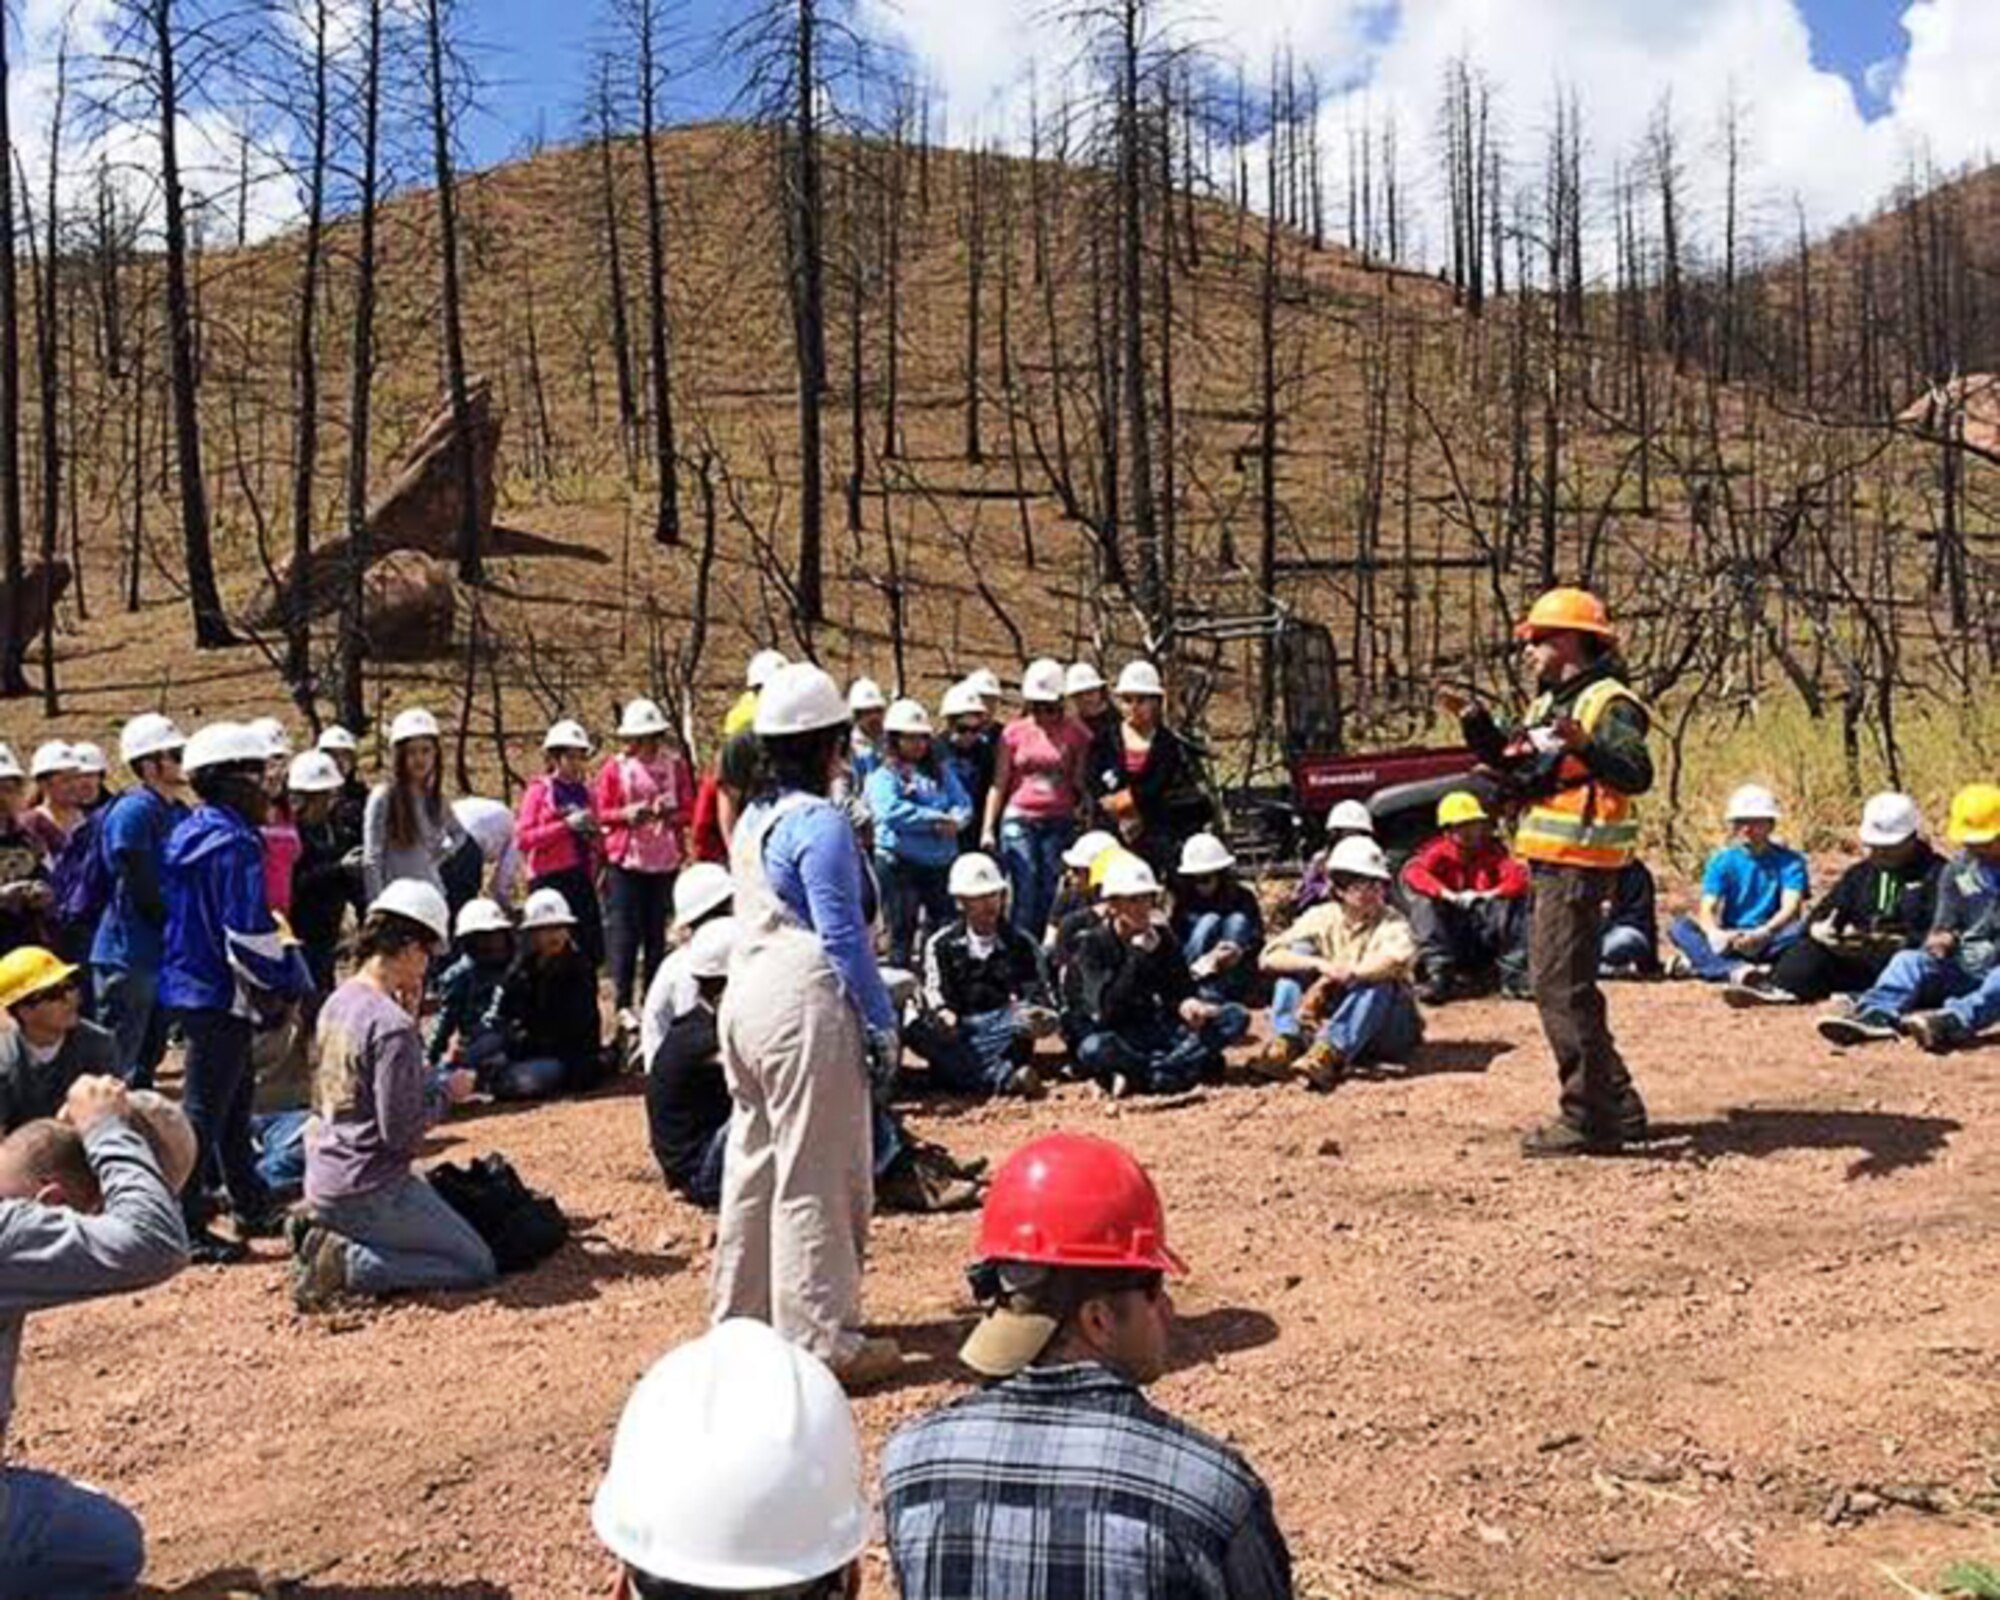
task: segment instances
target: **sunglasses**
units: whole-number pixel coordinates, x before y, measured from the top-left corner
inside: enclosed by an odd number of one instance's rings
[[[39,991],[17,1003],[21,1007],[31,1007],[54,1003],[74,998],[80,991],[80,980],[71,978]]]

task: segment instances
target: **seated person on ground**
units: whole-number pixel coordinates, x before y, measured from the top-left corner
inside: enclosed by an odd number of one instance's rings
[[[1296,1062],[1310,1088],[1324,1093],[1335,1088],[1350,1069],[1368,1062],[1406,1063],[1423,1037],[1423,1024],[1411,987],[1418,950],[1409,922],[1388,904],[1389,868],[1382,850],[1371,838],[1349,838],[1336,848],[1330,863],[1335,899],[1306,913],[1266,943],[1259,962],[1264,972],[1277,979],[1272,1011],[1273,1036],[1252,1064],[1261,1076],[1287,1078]],[[1301,1056],[1304,1032],[1318,1035]]]
[[[1309,860],[1293,895],[1289,914],[1295,918],[1317,905],[1325,904],[1332,899],[1330,861],[1332,852],[1345,839],[1356,837],[1375,838],[1374,818],[1366,803],[1351,799],[1338,802],[1330,809],[1326,821],[1324,846]]]
[[[949,887],[960,916],[933,935],[924,948],[923,1008],[906,1031],[905,1043],[929,1065],[932,1083],[951,1092],[973,1094],[1009,1093],[1028,1098],[1040,1097],[1045,1088],[1032,1060],[1036,1040],[1054,1033],[1058,1022],[1042,952],[1028,935],[1012,926],[1006,915],[1007,884],[995,860],[977,851],[959,858],[951,867]]]
[[[1724,815],[1733,841],[1711,856],[1704,871],[1699,915],[1676,917],[1668,933],[1675,952],[1668,958],[1667,975],[1719,983],[1740,982],[1772,962],[1805,936],[1809,868],[1803,855],[1772,839],[1781,808],[1769,790],[1753,784],[1740,787],[1730,796]]]
[[[1080,835],[1062,854],[1063,869],[1042,941],[1044,949],[1054,956],[1061,942],[1063,929],[1078,912],[1093,910],[1098,903],[1091,869],[1106,853],[1119,848],[1118,836],[1106,830],[1091,830]]]
[[[1952,801],[1948,838],[1961,849],[1942,870],[1932,926],[1920,948],[1893,955],[1873,987],[1841,1003],[1819,1021],[1819,1032],[1832,1042],[1851,1045],[1892,1038],[1901,1031],[1935,1054],[1968,1042],[2000,1021],[2000,785],[1977,783],[1960,790]]]
[[[320,1126],[306,1148],[305,1211],[288,1222],[294,1303],[301,1312],[320,1309],[345,1292],[376,1297],[402,1289],[479,1289],[496,1281],[497,1267],[489,1246],[412,1165],[446,1100],[462,1100],[475,1092],[474,1074],[460,1070],[447,1074],[437,1097],[416,1022],[430,959],[446,945],[450,924],[447,900],[435,885],[402,878],[388,884],[370,907],[356,941],[357,970],[330,998],[318,1017],[314,1111]]]
[[[1603,924],[1600,939],[1600,978],[1652,978],[1660,973],[1655,879],[1644,862],[1634,859],[1611,875],[1603,911]]]
[[[1089,1135],[1057,1133],[1023,1146],[998,1169],[984,1209],[973,1286],[985,1314],[960,1353],[965,1364],[991,1380],[986,1386],[904,1425],[889,1439],[882,1460],[883,1515],[891,1565],[902,1600],[978,1600],[1057,1594],[1117,1600],[1200,1595],[1215,1600],[1281,1600],[1294,1594],[1290,1557],[1265,1484],[1238,1452],[1155,1407],[1142,1392],[1169,1369],[1174,1310],[1165,1279],[1187,1270],[1168,1245],[1162,1204],[1149,1176],[1124,1148]]]
[[[663,1356],[636,1385],[618,1422],[609,1467],[591,1506],[596,1537],[621,1565],[613,1600],[701,1600],[724,1596],[755,1596],[759,1600],[850,1600],[861,1591],[861,1559],[873,1526],[857,1430],[841,1384],[822,1363],[760,1322],[733,1318]]]
[[[493,1081],[493,1092],[502,1099],[531,1099],[590,1090],[603,1079],[604,1053],[595,968],[576,941],[577,920],[559,889],[532,890],[525,903],[519,929],[524,943],[495,998],[486,1022],[499,1030],[505,1042],[506,1065]]]
[[[675,880],[669,937],[670,949],[647,988],[640,1011],[640,1061],[649,1069],[671,1024],[693,1008],[698,998],[698,985],[691,969],[693,936],[706,923],[731,915],[733,908],[733,882],[727,869],[713,862],[696,862],[683,869]]]
[[[647,1062],[645,1094],[651,1148],[669,1187],[703,1209],[718,1208],[732,1101],[720,1053],[715,1013],[727,986],[729,963],[740,936],[740,926],[732,916],[707,921],[687,946],[687,969],[697,988],[696,1004],[669,1024],[656,1055]]]
[[[1809,917],[1808,937],[1785,949],[1768,973],[1753,973],[1724,992],[1731,1005],[1819,1003],[1836,994],[1857,994],[1872,987],[1897,952],[1918,949],[1931,929],[1943,862],[1923,836],[1921,814],[1914,800],[1904,794],[1878,794],[1865,805],[1859,836],[1867,855],[1846,869]]]
[[[431,1020],[426,1054],[433,1069],[449,1064],[475,1072],[489,1089],[496,1083],[506,1062],[506,1041],[499,1027],[489,1022],[514,959],[514,928],[505,910],[496,901],[476,897],[459,909],[453,925],[458,953],[435,983],[438,1007]]]
[[[1461,790],[1444,795],[1436,810],[1439,833],[1408,858],[1401,876],[1408,916],[1419,947],[1420,998],[1431,1005],[1485,990],[1497,984],[1509,997],[1526,998],[1530,877],[1526,866],[1510,854],[1477,795]]]
[[[62,1122],[41,1118],[16,1130],[0,1143],[0,1596],[5,1600],[94,1599],[128,1595],[144,1570],[144,1532],[132,1512],[100,1492],[5,1458],[5,1441],[27,1313],[95,1298],[130,1295],[172,1277],[187,1264],[189,1247],[177,1193],[195,1167],[195,1136],[176,1106],[145,1091],[129,1091],[115,1078],[86,1075],[67,1088]]]
[[[1234,875],[1236,860],[1225,844],[1211,832],[1193,835],[1181,849],[1171,924],[1203,999],[1214,1002],[1249,1003],[1257,982],[1256,955],[1265,940],[1262,910],[1254,890]]]
[[[85,1075],[125,1076],[113,1034],[81,1018],[81,971],[41,946],[22,946],[0,957],[0,1003],[15,1024],[0,1034],[0,1136],[28,1122],[57,1115],[73,1082]]]
[[[1076,1066],[1116,1097],[1132,1092],[1177,1093],[1222,1076],[1224,1050],[1246,1034],[1250,1015],[1242,1005],[1203,1001],[1160,904],[1160,886],[1150,866],[1136,855],[1121,851],[1105,870],[1101,884],[1106,916],[1077,939],[1062,1028],[1072,1047]]]

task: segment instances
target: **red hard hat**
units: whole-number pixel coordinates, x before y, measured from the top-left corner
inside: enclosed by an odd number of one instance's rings
[[[1076,1268],[1153,1270],[1185,1274],[1186,1264],[1167,1246],[1162,1204],[1155,1186],[1140,1163],[1120,1145],[1088,1134],[1056,1133],[1032,1141],[1009,1156],[994,1175],[983,1209],[978,1242],[979,1258],[986,1262],[1017,1262]]]

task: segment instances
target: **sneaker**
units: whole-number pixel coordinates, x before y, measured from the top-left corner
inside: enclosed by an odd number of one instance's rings
[[[1038,1070],[1032,1066],[1022,1066],[1015,1071],[1006,1083],[1004,1092],[1009,1095],[1028,1100],[1039,1100],[1047,1094],[1047,1088]]]
[[[1547,1159],[1618,1154],[1627,1142],[1623,1133],[1595,1133],[1580,1129],[1565,1121],[1560,1120],[1534,1128],[1521,1141],[1521,1154],[1528,1159]]]
[[[207,1227],[191,1233],[189,1259],[194,1265],[234,1265],[246,1261],[250,1254],[247,1243],[218,1234]]]
[[[1918,1011],[1903,1019],[1902,1032],[1929,1053],[1944,1054],[1966,1041],[1970,1035],[1962,1022],[1948,1010]]]
[[[1694,976],[1693,968],[1685,954],[1677,949],[1669,951],[1662,965],[1663,976],[1669,979],[1678,980],[1688,979]]]
[[[1852,1046],[1898,1038],[1898,1028],[1892,1020],[1877,1013],[1862,1011],[1850,1001],[1846,1008],[1831,1010],[1818,1019],[1816,1026],[1821,1037],[1836,1045]]]
[[[1763,1005],[1787,1005],[1799,1003],[1797,996],[1775,984],[1767,974],[1751,972],[1725,986],[1722,992],[1724,1003],[1736,1009],[1751,1009]]]
[[[867,1337],[844,1359],[832,1364],[832,1372],[844,1389],[851,1393],[884,1382],[900,1373],[904,1363],[903,1351],[895,1340],[887,1337]]]
[[[1347,1062],[1338,1048],[1324,1041],[1314,1043],[1300,1059],[1299,1066],[1309,1088],[1318,1093],[1328,1093],[1338,1088],[1347,1072]]]
[[[1295,1035],[1275,1034],[1249,1058],[1247,1065],[1251,1073],[1260,1078],[1275,1082],[1287,1081],[1292,1077],[1295,1062],[1302,1048]]]
[[[291,1291],[295,1309],[304,1315],[323,1310],[348,1290],[346,1242],[325,1228],[311,1224],[304,1234],[291,1268]]]

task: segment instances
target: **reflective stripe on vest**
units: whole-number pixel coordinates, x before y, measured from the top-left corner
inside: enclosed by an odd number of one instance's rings
[[[1515,840],[1516,853],[1524,859],[1545,864],[1617,871],[1634,858],[1639,834],[1637,807],[1633,798],[1587,774],[1531,806],[1521,819]],[[1579,697],[1573,714],[1586,733],[1592,733],[1609,706],[1622,699],[1643,710],[1643,705],[1624,684],[1604,678],[1586,688]],[[1530,724],[1545,720],[1551,708],[1552,696],[1544,695],[1530,711]]]

